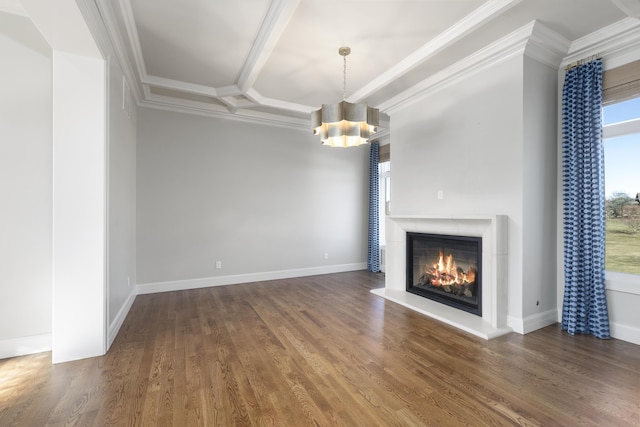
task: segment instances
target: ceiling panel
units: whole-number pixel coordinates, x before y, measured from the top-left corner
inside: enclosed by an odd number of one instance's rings
[[[180,0],[131,0],[131,5],[146,69],[148,74],[160,77],[213,87],[220,87],[235,84],[258,32],[270,4],[269,0]]]

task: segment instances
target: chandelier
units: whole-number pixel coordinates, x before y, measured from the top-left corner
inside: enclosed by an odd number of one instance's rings
[[[314,135],[319,135],[323,145],[328,145],[332,147],[353,147],[367,143],[369,139],[377,130],[379,123],[379,109],[370,107],[365,103],[354,104],[346,101],[346,57],[351,51],[350,47],[341,47],[338,52],[343,58],[343,100],[336,104],[323,104],[321,109],[311,113],[311,122]]]

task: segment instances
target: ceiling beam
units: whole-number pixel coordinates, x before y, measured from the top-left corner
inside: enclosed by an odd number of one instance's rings
[[[298,6],[301,0],[274,0],[268,10],[240,74],[238,81],[238,85],[243,93],[249,90],[255,82],[264,65],[271,55],[276,44],[285,30],[290,20]]]
[[[437,36],[395,65],[347,98],[348,102],[357,103],[361,102],[385,86],[392,82],[470,33],[474,30],[495,18],[522,1],[523,0],[489,0],[451,27]]]

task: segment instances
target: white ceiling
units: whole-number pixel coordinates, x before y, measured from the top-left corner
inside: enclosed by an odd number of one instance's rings
[[[341,46],[350,46],[353,52],[347,58],[347,101],[366,102],[383,111],[422,82],[442,75],[481,49],[536,21],[557,41],[556,53],[565,56],[571,42],[630,16],[640,17],[640,0],[95,0],[130,79],[137,99],[141,104],[219,115],[230,115],[308,127],[310,113],[322,104],[340,101],[342,97],[343,62],[337,50]],[[0,0],[0,10],[5,5],[15,4],[15,0]]]

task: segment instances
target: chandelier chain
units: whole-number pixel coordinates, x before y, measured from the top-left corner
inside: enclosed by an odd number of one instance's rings
[[[346,74],[347,64],[346,55],[343,55],[343,100],[346,100]]]

